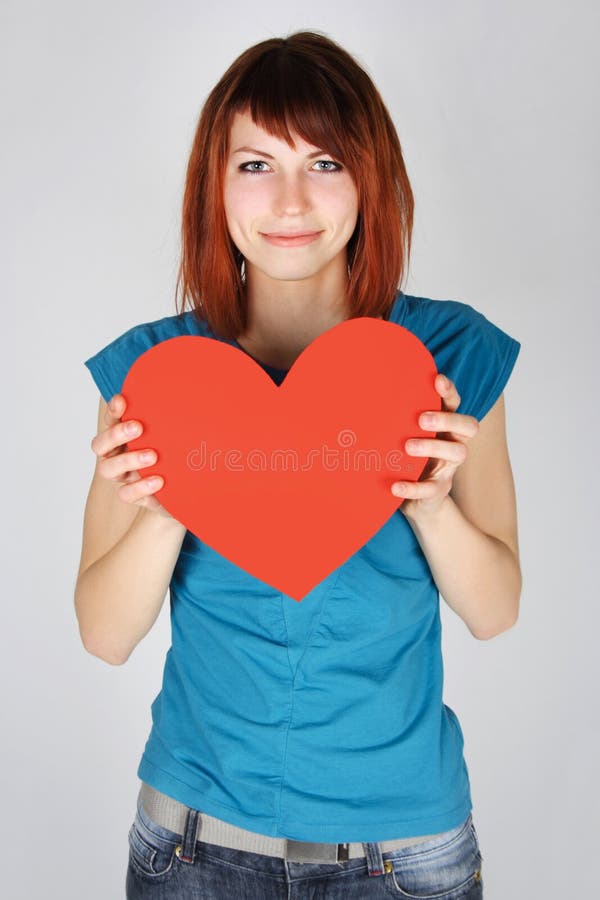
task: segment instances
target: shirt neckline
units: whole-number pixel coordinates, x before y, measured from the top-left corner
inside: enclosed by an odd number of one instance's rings
[[[276,375],[287,375],[291,368],[281,369],[262,362],[253,357],[235,338],[231,339],[227,338],[217,338],[207,322],[206,327],[212,337],[224,341],[237,348],[265,370]],[[392,321],[401,324],[398,320],[401,318],[396,311],[397,304],[399,304],[400,300],[406,296],[401,290],[397,290],[396,296],[387,316],[383,321]],[[191,315],[194,316],[194,311],[191,311]]]
[[[288,374],[291,367],[286,369],[282,369],[272,366],[261,361],[252,356],[236,339],[233,339],[234,345],[248,356],[256,363],[265,369],[276,374]]]

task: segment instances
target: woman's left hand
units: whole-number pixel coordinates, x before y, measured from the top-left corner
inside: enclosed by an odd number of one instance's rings
[[[393,495],[406,498],[399,507],[405,515],[420,511],[429,513],[438,511],[452,487],[454,474],[467,457],[467,442],[478,433],[479,423],[475,417],[456,413],[461,399],[453,382],[438,372],[434,386],[442,398],[442,410],[433,413],[433,420],[425,419],[426,413],[422,413],[419,419],[419,425],[425,430],[435,430],[438,437],[420,439],[407,441],[405,447],[407,453],[412,456],[426,456],[430,457],[417,482],[395,482],[392,487]],[[402,493],[395,491],[396,485],[402,485]]]

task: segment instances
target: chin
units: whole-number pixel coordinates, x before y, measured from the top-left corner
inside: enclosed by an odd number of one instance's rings
[[[250,261],[251,266],[261,273],[264,276],[271,279],[281,281],[298,281],[313,277],[318,275],[326,269],[330,262],[310,266],[306,265],[292,265],[289,260],[278,266],[268,265],[257,263]],[[246,257],[246,270],[248,273],[248,260]]]

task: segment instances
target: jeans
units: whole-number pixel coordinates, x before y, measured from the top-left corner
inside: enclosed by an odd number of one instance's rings
[[[480,900],[483,896],[482,857],[472,815],[443,838],[434,838],[382,854],[378,843],[366,843],[366,856],[328,864],[289,862],[283,858],[233,849],[195,839],[198,812],[188,808],[185,834],[177,834],[152,821],[138,801],[135,819],[129,831],[129,860],[126,878],[126,900],[256,900],[364,900],[395,897],[443,900]]]

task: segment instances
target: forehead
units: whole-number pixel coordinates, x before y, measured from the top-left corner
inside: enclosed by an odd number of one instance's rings
[[[316,149],[314,145],[304,140],[297,132],[290,131],[295,144],[295,150],[289,146],[285,140],[269,133],[253,121],[249,112],[236,112],[233,118],[230,131],[230,152],[234,152],[239,147],[245,145],[267,151],[276,149],[280,152],[305,152],[311,149]]]

